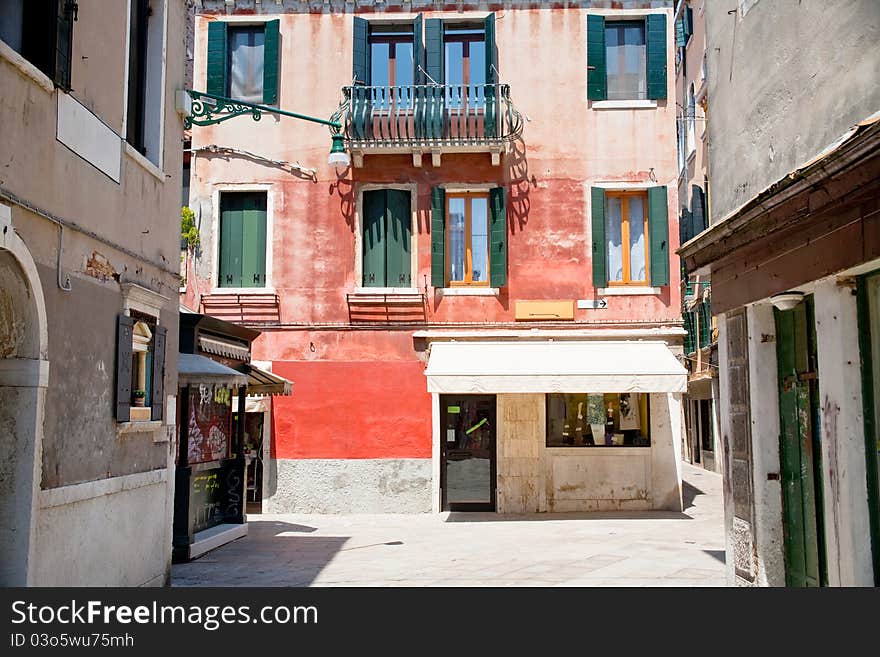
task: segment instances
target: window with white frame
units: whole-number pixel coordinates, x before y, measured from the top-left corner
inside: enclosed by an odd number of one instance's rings
[[[161,138],[164,66],[165,0],[131,0],[130,6],[128,52],[126,134],[126,141],[137,151],[157,166],[161,166]]]
[[[61,89],[70,90],[73,34],[73,25],[78,16],[78,3],[71,0],[3,0],[0,4],[0,39],[55,82]]]

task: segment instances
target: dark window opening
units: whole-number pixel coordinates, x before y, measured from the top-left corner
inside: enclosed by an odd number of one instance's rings
[[[70,89],[70,76],[72,52],[72,34],[73,24],[77,18],[78,6],[74,0],[4,0],[0,5],[0,39],[54,81],[56,85],[66,90]]]
[[[146,154],[145,134],[147,71],[148,24],[151,13],[149,0],[131,0],[129,59],[128,84],[128,99],[126,133],[126,139],[140,154]]]

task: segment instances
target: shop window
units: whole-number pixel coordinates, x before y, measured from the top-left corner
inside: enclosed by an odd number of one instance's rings
[[[207,78],[206,91],[211,94],[257,104],[274,104],[278,102],[278,72],[280,43],[279,20],[275,19],[256,25],[231,25],[224,21],[214,21],[209,24],[207,56]]]
[[[663,99],[667,97],[666,58],[666,16],[662,14],[651,14],[640,20],[618,21],[595,15],[588,16],[588,98],[593,101]]]
[[[161,420],[163,416],[164,375],[166,329],[156,324],[155,318],[132,310],[130,315],[119,315],[117,322],[116,420],[120,422]]]
[[[4,0],[0,5],[0,39],[55,82],[56,85],[66,90],[70,89],[73,30],[73,23],[77,21],[78,7],[77,2],[70,0]]]
[[[220,192],[220,219],[218,287],[243,288],[262,288],[266,286],[267,212],[267,192]]]
[[[395,287],[410,288],[412,283],[411,237],[411,208],[410,191],[388,189],[364,191],[363,195],[362,272],[362,286],[367,287]]]
[[[608,286],[637,285],[665,286],[669,284],[669,238],[667,198],[666,187],[659,186],[639,191],[617,191],[594,187],[591,194],[592,212],[592,261],[594,286],[601,289]]]
[[[157,166],[161,166],[160,156],[162,148],[161,140],[164,40],[164,18],[165,0],[131,0],[131,13],[129,22],[127,111],[126,116],[126,141],[136,150]]]
[[[546,395],[546,447],[591,447],[650,446],[650,412],[648,395],[641,393],[555,393]]]
[[[432,284],[436,287],[459,287],[464,286],[487,287],[500,287],[507,284],[507,242],[506,193],[504,188],[495,188],[482,192],[459,192],[447,191],[442,188],[433,188],[432,193],[432,222],[431,229],[432,251]]]

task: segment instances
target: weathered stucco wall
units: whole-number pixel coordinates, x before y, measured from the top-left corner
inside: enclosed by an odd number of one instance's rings
[[[819,0],[763,0],[754,4],[743,18],[736,12],[738,0],[713,0],[706,13],[708,21],[710,124],[713,220],[720,220],[773,183],[821,152],[855,123],[880,110],[880,50],[875,46],[880,38],[880,4],[873,0],[840,0],[832,3]]]
[[[270,495],[263,506],[268,513],[426,513],[431,511],[431,459],[280,459],[273,459],[267,473],[272,481]]]
[[[434,167],[426,155],[422,167],[414,167],[409,155],[365,155],[363,168],[350,170],[341,181],[326,163],[330,140],[324,128],[304,121],[267,116],[257,123],[244,119],[193,129],[193,149],[215,145],[243,150],[267,158],[297,163],[316,170],[315,179],[241,155],[194,153],[191,195],[202,241],[196,265],[199,293],[214,292],[216,276],[217,191],[231,185],[269,185],[272,271],[266,274],[280,297],[282,322],[348,322],[346,295],[360,285],[355,275],[358,194],[363,183],[417,183],[418,193],[414,231],[418,264],[413,286],[428,292],[427,320],[434,322],[475,322],[512,321],[517,299],[592,298],[589,185],[621,181],[668,186],[670,271],[673,284],[656,296],[609,296],[607,310],[576,309],[576,321],[678,321],[680,302],[677,280],[678,209],[675,140],[674,74],[668,74],[668,97],[654,109],[592,109],[586,94],[586,10],[578,6],[567,9],[509,9],[498,16],[496,38],[502,82],[509,83],[514,104],[527,117],[523,137],[495,168],[488,154],[443,154],[440,167]],[[508,284],[497,297],[440,297],[430,289],[430,187],[440,184],[490,183],[508,187]],[[313,116],[328,117],[337,107],[342,87],[351,83],[352,14],[332,13],[282,13],[280,31],[279,107]],[[213,20],[254,21],[252,12],[196,16],[194,86],[204,89],[206,74],[207,25]],[[670,9],[600,10],[603,14],[625,17],[665,11],[669,25],[667,61],[674,61]],[[299,52],[310,51],[321,66],[296,65]],[[458,12],[423,12],[424,17],[463,18]],[[382,19],[412,20],[413,13],[384,13]],[[188,289],[186,298],[195,305],[199,296]],[[560,59],[560,47],[571,55]],[[471,12],[482,19],[486,11]]]

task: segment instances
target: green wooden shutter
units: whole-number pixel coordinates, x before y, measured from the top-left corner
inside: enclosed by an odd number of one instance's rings
[[[445,238],[445,189],[438,187],[433,187],[431,193],[431,276],[432,286],[436,288],[445,287],[446,283]]]
[[[241,287],[242,279],[241,245],[242,241],[242,218],[243,210],[240,194],[232,193],[221,193],[221,221],[219,287]]]
[[[369,73],[370,69],[369,64],[370,59],[369,54],[369,46],[368,39],[369,27],[368,23],[365,19],[355,16],[353,19],[353,76],[355,78],[355,84],[369,85],[370,77]]]
[[[490,254],[489,261],[491,287],[498,288],[507,285],[507,263],[508,259],[507,234],[506,199],[506,188],[500,187],[491,189],[489,193],[489,203],[491,216],[490,237]]]
[[[711,311],[709,301],[703,301],[699,306],[699,319],[700,323],[699,332],[699,344],[701,348],[708,347],[711,343]]]
[[[241,287],[264,287],[266,276],[265,268],[266,256],[266,193],[250,193],[242,194],[241,227]]]
[[[150,391],[151,397],[151,420],[163,420],[164,400],[164,381],[166,346],[167,328],[163,326],[155,326],[153,332],[153,340],[152,359]]]
[[[117,315],[117,322],[116,397],[116,420],[120,422],[130,421],[132,365],[132,340],[134,321],[131,317],[124,315]]]
[[[386,202],[386,193],[383,189],[373,191],[364,191],[363,196],[362,286],[366,287],[386,287],[385,234]]]
[[[444,85],[444,56],[443,21],[439,19],[426,19],[425,24],[425,38],[427,81],[427,85]],[[425,94],[424,127],[423,131],[426,137],[437,139],[442,136],[443,128],[444,98],[444,88],[440,86],[428,86]]]
[[[669,241],[667,188],[662,186],[648,188],[648,206],[650,253],[650,281],[652,286],[663,286],[669,284]]]
[[[57,86],[65,90],[70,90],[71,85],[72,52],[74,4],[66,1],[56,0],[57,8],[56,34],[55,45],[55,62],[53,79]]]
[[[411,287],[412,283],[411,236],[411,210],[410,195],[408,191],[389,189],[386,193],[386,231],[385,238],[386,248],[385,252],[386,264],[386,285],[390,287]]]
[[[414,65],[415,69],[413,78],[416,85],[423,85],[426,83],[425,72],[426,68],[425,53],[425,49],[423,37],[423,18],[422,14],[418,14],[414,20],[413,25],[413,49]]]
[[[605,188],[591,187],[592,242],[592,261],[593,283],[594,287],[598,288],[607,287],[607,256],[605,234]]]
[[[704,196],[702,188],[697,185],[692,185],[691,210],[691,238],[697,236],[707,228],[705,218]]]
[[[278,78],[279,56],[279,29],[280,21],[276,19],[265,22],[264,43],[263,101],[266,104],[272,105],[278,103],[278,89],[279,83]]]
[[[210,94],[225,96],[227,92],[227,23],[223,21],[212,21],[208,26],[207,69],[207,76],[206,91]]]
[[[686,43],[687,39],[686,33],[685,20],[684,16],[677,18],[675,23],[676,41],[677,47],[684,47]]]
[[[497,50],[495,34],[495,14],[491,13],[484,20],[485,44],[485,78],[486,82],[485,93],[485,109],[484,124],[485,136],[491,138],[497,137],[497,86],[499,82],[497,69],[498,65]]]
[[[686,207],[682,207],[679,219],[679,225],[680,245],[684,244],[692,238],[692,214]]]
[[[369,92],[365,87],[370,84],[370,59],[369,36],[369,24],[365,19],[358,17],[353,17],[353,70],[354,86],[351,97],[350,122],[352,136],[356,139],[366,139],[368,132],[368,120],[370,112],[369,99]]]
[[[686,45],[690,37],[693,33],[693,10],[691,7],[687,7],[684,14],[685,24],[685,43],[682,45]]]
[[[666,26],[666,14],[649,14],[646,19],[646,48],[647,70],[647,98],[652,99],[667,99],[666,47],[667,43]]]
[[[588,73],[587,78],[588,96],[589,100],[605,100],[607,96],[607,77],[605,31],[605,20],[603,16],[593,15],[588,15],[587,22],[587,57]]]

